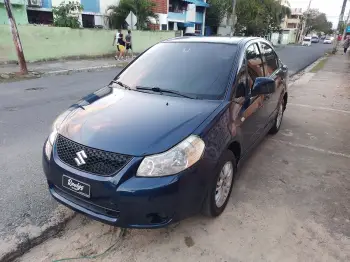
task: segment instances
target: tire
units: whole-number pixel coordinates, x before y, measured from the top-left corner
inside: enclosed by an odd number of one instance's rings
[[[221,157],[217,166],[215,173],[215,178],[208,192],[202,207],[202,212],[205,216],[212,217],[216,217],[222,214],[229,200],[231,194],[235,176],[237,168],[236,161],[234,154],[230,151],[226,150]],[[216,189],[219,183],[219,179],[223,179],[223,176],[230,180],[221,180],[222,186],[221,185],[222,193],[223,198],[219,198],[219,190]],[[232,172],[230,177],[226,176],[221,172],[225,172],[224,167],[228,171],[230,164],[232,168]],[[230,181],[230,186],[224,183]]]
[[[278,107],[278,111],[272,127],[269,132],[269,134],[273,134],[271,135],[277,134],[280,129],[283,118],[283,116],[285,108],[284,103],[284,99],[282,99],[282,100]]]

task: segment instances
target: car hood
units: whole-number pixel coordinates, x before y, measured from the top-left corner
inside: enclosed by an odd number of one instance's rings
[[[198,100],[155,94],[144,93],[114,88],[105,88],[88,96],[71,107],[68,112],[63,113],[66,116],[59,128],[59,133],[67,138],[79,143],[93,148],[135,156],[143,156],[163,152],[180,142],[192,133],[221,103],[221,101],[216,101]]]

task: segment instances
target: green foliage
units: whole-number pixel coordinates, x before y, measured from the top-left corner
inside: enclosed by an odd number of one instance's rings
[[[290,17],[291,10],[287,7],[281,5],[279,1],[273,0],[238,0],[236,6],[236,10],[237,22],[235,26],[235,29],[238,34],[250,35],[255,36],[259,36],[267,35],[273,32],[277,32],[281,30],[280,25],[285,17],[286,16]]]
[[[213,27],[215,27],[219,26],[221,22],[226,15],[229,16],[232,14],[232,1],[230,0],[208,0],[207,3],[211,6],[207,9],[206,14],[206,25]]]
[[[55,7],[52,8],[53,15],[54,19],[54,26],[61,27],[65,27],[78,28],[80,27],[79,16],[78,14],[83,11],[83,6],[78,2],[68,1],[70,2],[66,3],[63,0],[59,6]]]
[[[308,34],[312,32],[312,31],[328,33],[332,30],[332,22],[329,22],[325,14],[318,11],[318,9],[310,9],[309,11],[304,13],[304,17],[306,17],[306,34]]]
[[[151,23],[151,18],[158,19],[158,16],[153,11],[156,4],[151,0],[121,0],[118,6],[112,5],[107,8],[107,22],[110,28],[114,29],[119,28],[124,28],[125,20],[131,10],[134,13],[138,20],[137,25],[138,30],[148,30],[147,24]]]

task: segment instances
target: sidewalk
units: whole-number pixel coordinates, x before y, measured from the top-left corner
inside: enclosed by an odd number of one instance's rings
[[[113,56],[110,58],[90,59],[72,60],[63,60],[43,62],[27,63],[28,71],[32,73],[32,75],[49,75],[68,74],[74,72],[78,72],[95,71],[101,69],[111,68],[118,67],[123,67],[133,60],[128,56],[127,60],[119,61],[115,60]],[[10,78],[15,73],[20,71],[18,64],[8,64],[6,65],[0,65],[0,78]]]

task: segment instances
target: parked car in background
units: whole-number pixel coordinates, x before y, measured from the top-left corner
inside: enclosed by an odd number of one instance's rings
[[[302,46],[311,46],[311,37],[304,37],[302,44]]]
[[[311,41],[311,43],[319,43],[319,37],[317,36],[312,36]]]
[[[224,210],[230,198],[236,171],[267,133],[274,134],[279,131],[287,103],[288,68],[283,64],[271,45],[261,38],[217,37],[185,37],[166,40],[153,46],[134,60],[119,73],[109,85],[83,98],[58,117],[54,123],[50,134],[43,147],[43,168],[47,179],[49,191],[54,198],[65,205],[92,218],[118,227],[145,228],[163,227],[200,212],[211,217],[219,216]]]
[[[323,42],[323,44],[332,44],[333,41],[332,40],[330,37],[326,37]]]

